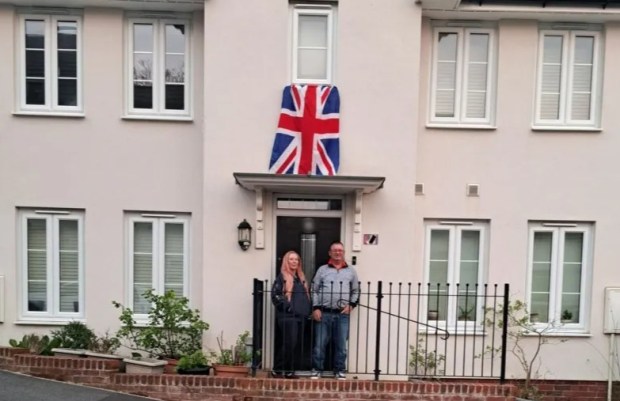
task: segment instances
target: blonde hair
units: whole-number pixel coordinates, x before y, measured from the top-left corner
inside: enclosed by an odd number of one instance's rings
[[[289,261],[289,256],[294,254],[298,257],[299,261],[299,266],[296,271],[297,276],[302,283],[305,289],[307,296],[309,296],[309,292],[308,287],[306,282],[306,278],[302,268],[302,263],[300,255],[294,251],[288,251],[283,257],[281,267],[281,272],[284,282],[284,295],[289,302],[291,300],[294,284],[294,277],[295,273],[290,266]]]

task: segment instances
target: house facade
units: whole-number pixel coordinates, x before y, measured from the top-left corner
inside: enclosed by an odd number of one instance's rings
[[[543,351],[541,371],[547,379],[605,380],[608,376],[610,339],[605,332],[605,288],[620,285],[616,264],[616,229],[620,224],[620,209],[616,204],[620,117],[614,107],[619,103],[620,59],[615,50],[620,43],[620,9],[613,2],[406,0],[271,1],[263,0],[110,0],[0,1],[0,85],[4,94],[0,100],[0,345],[29,332],[43,333],[72,320],[82,320],[99,333],[118,329],[118,311],[112,307],[112,299],[131,306],[140,318],[149,309],[140,296],[145,289],[173,290],[188,297],[212,327],[204,339],[210,348],[221,331],[229,338],[252,327],[252,279],[274,279],[283,253],[291,248],[301,252],[307,276],[324,260],[329,241],[341,239],[363,282],[510,283],[512,299],[523,299],[555,342]],[[284,86],[292,84],[336,85],[340,94],[340,167],[336,176],[271,175],[269,164]],[[449,328],[459,315],[459,304],[448,303],[440,308],[438,319]],[[239,248],[237,226],[245,219],[252,227],[251,245],[245,252]],[[521,377],[518,362],[509,358],[508,377]]]

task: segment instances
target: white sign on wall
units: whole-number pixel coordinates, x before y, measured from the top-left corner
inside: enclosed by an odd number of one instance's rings
[[[605,334],[620,333],[620,287],[605,287],[604,331]]]

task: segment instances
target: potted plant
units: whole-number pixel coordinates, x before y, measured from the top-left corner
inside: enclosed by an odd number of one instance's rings
[[[24,335],[21,341],[18,341],[14,339],[10,339],[9,343],[11,347],[28,349],[30,353],[38,355],[45,355],[49,356],[53,355],[52,349],[57,348],[60,344],[60,340],[56,339],[51,339],[46,334],[40,337],[36,334],[30,334]]]
[[[565,324],[568,323],[572,323],[573,315],[568,309],[565,309],[562,314],[561,317],[561,323]]]
[[[185,297],[177,297],[174,291],[168,291],[163,294],[157,294],[151,288],[142,295],[151,306],[145,322],[137,323],[133,310],[113,300],[113,305],[122,311],[119,317],[122,325],[116,335],[120,340],[125,340],[129,348],[146,353],[150,357],[165,360],[171,365],[175,365],[179,358],[184,355],[189,355],[202,348],[202,336],[204,331],[208,330],[209,325],[201,319],[199,310],[189,308],[189,300]],[[132,359],[124,361],[131,365]]]
[[[177,372],[180,374],[208,375],[211,368],[207,357],[202,350],[198,350],[193,353],[189,355],[182,356],[178,363],[177,368]]]
[[[249,337],[249,332],[245,331],[237,337],[235,345],[230,348],[225,347],[223,335],[223,332],[216,338],[218,346],[219,352],[212,352],[211,355],[214,359],[213,366],[216,376],[235,377],[244,377],[248,375],[249,369],[248,364],[252,358],[252,353],[246,349]]]
[[[459,311],[458,320],[461,321],[470,321],[474,320],[473,318],[473,314],[474,308],[473,306],[469,307],[470,308],[459,307]]]
[[[438,320],[438,311],[436,310],[428,310],[427,315],[427,320],[431,321],[435,321]]]
[[[73,321],[59,329],[52,331],[52,339],[59,345],[51,350],[55,355],[72,356],[85,357],[88,349],[90,349],[97,338],[93,330],[81,322]]]

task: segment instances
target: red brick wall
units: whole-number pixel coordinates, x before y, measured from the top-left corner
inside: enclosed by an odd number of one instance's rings
[[[513,381],[501,386],[494,380],[480,381],[474,380],[465,382],[453,380],[438,382],[375,381],[349,380],[344,381],[326,380],[296,380],[253,378],[230,378],[199,376],[169,375],[135,375],[119,373],[119,361],[111,360],[39,356],[29,354],[23,349],[0,347],[0,369],[15,371],[35,376],[77,383],[140,395],[151,396],[168,401],[212,400],[233,401],[258,401],[353,400],[375,401],[384,400],[452,401],[513,401],[518,381]],[[565,381],[541,381],[535,383],[545,396],[544,401],[606,401],[607,382]]]

